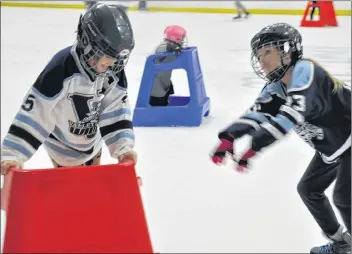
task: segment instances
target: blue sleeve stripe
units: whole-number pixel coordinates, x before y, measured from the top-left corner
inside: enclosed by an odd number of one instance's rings
[[[133,140],[134,142],[135,138],[134,134],[130,133],[130,132],[123,131],[119,133],[110,138],[105,141],[106,145],[108,146],[114,143],[123,138],[128,138]]]
[[[35,121],[29,117],[22,114],[17,114],[15,118],[15,119],[24,123],[32,127],[40,133],[44,138],[45,140],[49,135],[49,133],[39,124]]]
[[[287,132],[295,128],[295,123],[294,123],[291,121],[286,117],[282,115],[278,114],[276,117],[272,118],[272,121],[274,121],[278,124]]]
[[[6,139],[3,141],[3,145],[8,147],[19,152],[24,155],[28,158],[29,158],[34,154],[28,150],[28,149],[21,145]]]
[[[266,116],[260,113],[255,113],[252,112],[244,114],[241,118],[243,118],[253,120],[259,123],[268,122],[268,120]]]
[[[121,109],[111,112],[103,114],[101,114],[99,120],[101,121],[112,118],[121,116],[122,115],[126,114],[130,115],[131,113],[130,109],[126,108],[121,108]]]
[[[230,128],[227,129],[231,132],[242,131],[240,130],[245,131],[242,129],[248,129],[248,131],[249,131],[248,127],[252,127],[256,130],[260,130],[260,124],[259,124],[255,121],[249,119],[245,119],[241,118],[242,119],[238,119]],[[245,127],[241,126],[244,125]]]

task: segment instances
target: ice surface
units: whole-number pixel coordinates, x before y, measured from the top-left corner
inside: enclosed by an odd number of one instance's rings
[[[130,17],[135,31],[136,45],[127,67],[131,105],[134,107],[146,57],[162,39],[164,27],[173,24],[184,26],[188,31],[189,44],[198,47],[207,92],[211,99],[211,116],[198,128],[135,128],[138,157],[137,172],[143,179],[142,193],[154,249],[159,252],[243,252],[300,253],[307,252],[312,245],[324,243],[320,230],[301,201],[296,191],[296,186],[314,152],[294,134],[267,150],[253,162],[253,169],[249,174],[241,175],[233,171],[233,165],[218,167],[211,163],[208,155],[217,142],[217,131],[229,124],[251,104],[259,92],[264,82],[255,76],[250,65],[249,42],[254,33],[267,24],[282,21],[298,26],[301,16],[252,16],[248,20],[232,22],[230,15],[130,12]],[[1,139],[3,139],[27,91],[53,54],[74,42],[80,10],[65,10],[10,8],[1,8]],[[350,83],[351,71],[351,30],[350,17],[338,17],[339,28],[301,28],[305,56],[318,60],[337,77]],[[33,158],[26,164],[26,168],[44,168],[52,166],[44,150],[40,148]],[[178,73],[173,76],[176,93],[180,95],[189,94],[185,77]],[[102,159],[104,164],[115,163],[104,146]],[[4,235],[4,212],[1,212],[1,239]],[[248,144],[244,139],[239,145],[242,149]],[[330,197],[331,187],[328,192]]]

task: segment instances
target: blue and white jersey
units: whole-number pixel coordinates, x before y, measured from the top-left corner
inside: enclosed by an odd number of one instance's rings
[[[60,51],[54,56],[41,73],[27,94],[2,144],[1,160],[16,160],[23,163],[30,159],[42,143],[54,161],[63,166],[73,166],[82,164],[94,157],[101,148],[103,139],[109,149],[111,156],[116,158],[120,155],[131,150],[134,145],[134,135],[127,92],[127,82],[124,70],[117,74],[106,77],[98,77],[94,80],[90,78],[81,65],[76,50],[76,44]]]
[[[287,90],[287,102],[280,108],[279,113],[268,122],[261,124],[260,130],[254,133],[252,144],[253,149],[257,151],[269,144],[281,138],[291,130],[295,130],[298,135],[306,142],[321,154],[323,160],[327,163],[333,162],[345,151],[351,147],[351,91],[350,87],[343,83],[334,79],[321,67],[309,60],[301,60],[296,63],[293,70],[292,77]],[[340,83],[339,88],[335,88],[334,83]]]
[[[285,85],[280,82],[270,83],[266,84],[262,90],[252,106],[241,116],[233,123],[219,134],[220,140],[224,136],[230,135],[236,138],[239,138],[252,132],[260,130],[260,125],[263,123],[268,122],[270,118],[274,116],[278,113],[280,108],[286,101],[286,89]]]

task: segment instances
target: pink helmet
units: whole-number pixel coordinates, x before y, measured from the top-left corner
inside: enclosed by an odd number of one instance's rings
[[[179,45],[184,46],[187,44],[187,32],[183,27],[176,25],[170,25],[172,26],[168,26],[164,31],[164,40],[179,44]]]

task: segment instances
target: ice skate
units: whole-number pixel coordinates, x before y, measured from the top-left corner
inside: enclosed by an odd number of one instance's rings
[[[331,242],[325,245],[321,246],[313,247],[310,252],[311,254],[334,253],[334,254],[351,253],[351,235],[346,232],[342,234],[341,240],[336,240],[332,237],[327,237],[331,239]]]
[[[241,15],[240,14],[234,17],[233,16],[233,20],[237,20],[241,19]]]

